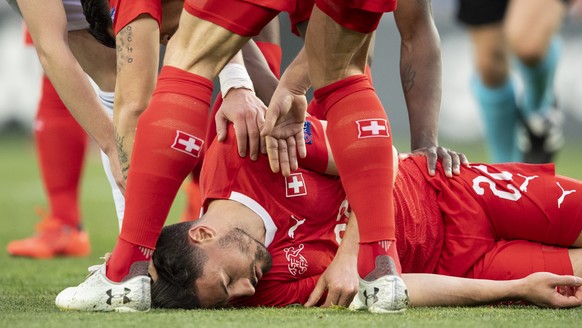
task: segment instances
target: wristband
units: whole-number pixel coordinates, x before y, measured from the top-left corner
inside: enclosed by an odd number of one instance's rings
[[[245,88],[254,92],[253,84],[248,73],[243,65],[235,63],[228,63],[222,70],[219,74],[220,86],[223,99],[231,89]]]

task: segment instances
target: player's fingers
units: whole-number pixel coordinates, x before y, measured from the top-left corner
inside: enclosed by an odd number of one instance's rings
[[[452,171],[452,160],[451,156],[448,151],[448,150],[442,147],[438,147],[437,150],[437,154],[438,158],[442,161],[442,166],[444,170],[445,176],[449,178],[453,176]]]
[[[297,148],[297,146],[296,141],[294,137],[290,137],[286,139],[287,143],[289,160],[289,163],[290,171],[294,171],[298,169]]]
[[[341,293],[342,292],[338,289],[329,289],[328,292],[325,302],[322,305],[322,307],[329,307],[334,305],[338,305],[340,299]]]
[[[265,137],[261,135],[261,131],[262,131],[265,124],[266,107],[264,107],[262,112],[257,117],[257,125],[259,129],[259,143],[260,151],[262,154],[266,154],[266,146]]]
[[[575,276],[555,276],[552,282],[553,286],[571,286],[573,287],[582,286],[582,278]]]
[[[290,172],[289,152],[288,145],[286,141],[287,140],[277,139],[278,152],[279,166],[281,173],[285,176],[289,176]]]
[[[307,301],[304,305],[306,307],[311,307],[316,305],[325,291],[325,284],[323,283],[323,279],[319,279],[314,289],[310,295]]]
[[[348,291],[344,291],[338,301],[337,305],[344,307],[349,307],[349,306],[352,301],[354,297],[357,293],[357,290],[349,292]]]
[[[247,118],[247,129],[249,145],[249,153],[251,160],[255,160],[258,158],[260,145],[260,129],[257,123],[256,119],[254,115],[250,116],[252,117]]]
[[[290,108],[291,103],[288,97],[284,97],[280,103],[276,100],[272,100],[265,115],[265,120],[264,125],[261,131],[261,135],[264,136],[271,135],[279,117],[281,114],[282,109],[281,107],[285,108],[286,106]]]
[[[296,138],[297,152],[300,158],[305,158],[307,155],[307,153],[305,141],[305,137],[303,133],[303,131],[295,136]]]
[[[238,153],[239,151],[239,156],[244,157],[246,156],[247,149],[248,135],[247,126],[245,121],[244,120],[242,121],[234,122],[235,136],[236,134]]]
[[[266,113],[264,122],[263,126],[261,130],[261,136],[265,137],[271,134],[277,121],[278,117],[278,111],[275,106],[271,109],[271,105]]]
[[[226,140],[227,134],[227,127],[228,121],[221,115],[217,114],[216,116],[215,114],[215,120],[217,136],[217,140],[220,142]]]
[[[436,173],[436,165],[438,158],[438,156],[435,149],[434,148],[430,148],[425,151],[425,155],[427,158],[427,168],[430,176],[434,176]]]
[[[560,308],[566,308],[577,307],[582,306],[582,298],[577,295],[574,294],[570,295],[564,295],[558,294],[556,298],[552,300],[551,305],[551,307]]]
[[[460,173],[460,167],[461,163],[459,155],[455,152],[453,151],[449,151],[449,154],[451,158],[452,168],[452,173],[455,175],[459,175]]]
[[[265,140],[266,146],[266,150],[268,157],[271,170],[275,173],[279,172],[280,168],[279,161],[279,157],[278,140],[272,137],[266,135]]]

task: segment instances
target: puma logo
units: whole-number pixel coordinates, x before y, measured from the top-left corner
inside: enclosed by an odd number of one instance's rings
[[[291,218],[296,221],[296,224],[289,229],[288,231],[288,235],[290,238],[294,238],[294,233],[297,228],[305,222],[305,219],[300,220],[296,218],[292,215],[291,214]]]

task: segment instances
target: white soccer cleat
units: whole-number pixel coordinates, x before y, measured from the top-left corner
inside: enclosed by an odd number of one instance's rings
[[[143,275],[139,275],[122,282],[118,283],[110,281],[106,276],[105,271],[105,264],[98,266],[93,266],[89,268],[90,273],[86,280],[76,287],[71,287],[67,288],[58,294],[55,301],[56,306],[62,310],[88,311],[97,312],[139,312],[148,311],[151,307],[151,279],[147,276]]]
[[[358,293],[348,308],[352,310],[367,310],[372,313],[401,313],[405,311],[408,305],[408,293],[407,288],[403,280],[398,275],[384,275],[375,280],[371,281],[359,280],[359,289]]]

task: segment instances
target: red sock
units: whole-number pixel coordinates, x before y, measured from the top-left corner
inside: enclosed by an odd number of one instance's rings
[[[319,104],[317,101],[318,100],[314,98],[309,102],[308,106],[307,111],[309,115],[314,116],[319,119],[321,120],[325,120],[325,118],[324,109]],[[365,68],[365,73],[368,77],[370,81],[371,84],[373,84],[372,74],[371,71],[371,67],[367,64]]]
[[[378,241],[395,241],[393,198],[393,162],[392,137],[385,112],[367,76],[363,75],[355,75],[316,90],[314,94],[320,106],[324,107],[324,112],[328,120],[327,135],[346,194],[357,217],[361,244],[360,251],[358,270],[361,277],[365,277],[374,269],[377,255],[393,255],[396,247],[384,248]],[[398,262],[397,256],[393,261]]]
[[[192,172],[198,161],[203,145],[213,84],[210,80],[170,66],[164,66],[160,73],[155,91],[148,107],[139,120],[137,128],[125,195],[126,205],[123,225],[116,247],[108,263],[107,276],[114,281],[120,281],[129,271],[130,266],[136,261],[149,260],[174,199],[185,178]]]
[[[360,243],[358,255],[358,273],[363,279],[371,281],[388,274],[395,274],[400,275],[402,271],[398,255],[396,244],[395,240],[384,240],[370,243]],[[369,261],[373,259],[373,263]]]
[[[271,70],[276,77],[280,79],[281,70],[282,54],[282,50],[280,45],[274,43],[268,42],[262,42],[258,41],[260,42],[255,42],[264,56]]]
[[[36,119],[34,133],[40,169],[50,208],[50,212],[52,217],[71,227],[78,228],[80,224],[79,191],[79,185],[87,141],[87,135],[70,113],[61,100],[53,86],[47,77],[43,75],[41,96]]]
[[[201,207],[202,209],[202,197],[199,182],[200,173],[205,153],[210,145],[215,139],[217,134],[216,129],[215,116],[222,103],[222,94],[219,92],[211,108],[207,123],[204,146],[200,158],[191,175],[191,181],[188,182],[186,186],[187,200],[186,206],[181,219],[182,222],[195,220],[199,218]]]

